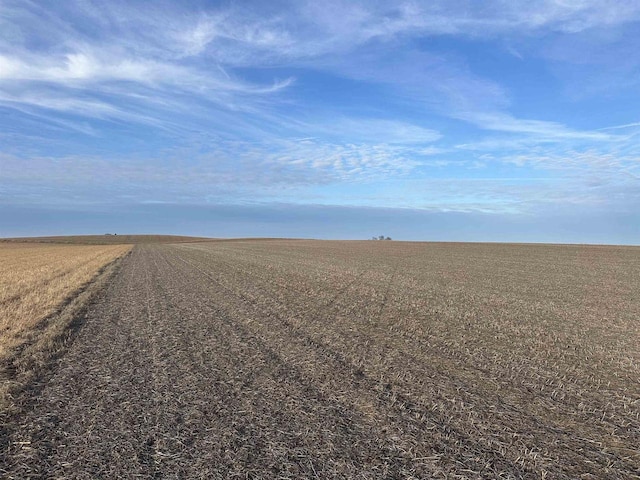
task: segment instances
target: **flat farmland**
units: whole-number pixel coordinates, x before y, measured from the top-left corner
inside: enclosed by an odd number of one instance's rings
[[[30,243],[0,243],[0,367],[0,378],[3,382],[0,386],[0,411],[10,403],[8,397],[10,389],[15,384],[16,362],[26,346],[33,346],[36,336],[40,342],[41,351],[53,348],[56,336],[66,328],[65,322],[47,322],[48,318],[54,314],[70,297],[74,297],[82,288],[94,279],[101,269],[127,252],[131,248],[127,246],[61,246]],[[46,352],[40,351],[39,356],[43,357]],[[34,365],[27,367],[23,365],[27,371]],[[23,370],[22,374],[30,373]]]
[[[247,240],[239,241],[136,245],[98,296],[89,305],[71,345],[46,378],[29,408],[7,430],[0,472],[6,478],[494,478],[559,479],[640,478],[640,247],[429,243]]]
[[[126,246],[97,247],[93,246],[56,246],[25,243],[0,243],[0,333],[0,358],[6,355],[8,351],[21,341],[22,334],[31,330],[35,325],[53,312],[65,298],[94,277],[98,270],[130,249]]]

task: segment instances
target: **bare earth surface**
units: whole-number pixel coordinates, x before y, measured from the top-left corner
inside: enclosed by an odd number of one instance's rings
[[[510,478],[553,479],[640,478],[640,322],[640,248],[607,247],[422,244],[387,242],[248,241],[170,245],[139,245],[122,261],[119,271],[89,309],[74,342],[36,391],[31,408],[17,420],[4,451],[2,476],[12,478]]]

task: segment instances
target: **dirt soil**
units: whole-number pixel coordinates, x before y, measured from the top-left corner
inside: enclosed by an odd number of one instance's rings
[[[67,351],[33,389],[27,408],[15,421],[5,442],[0,472],[4,478],[431,478],[640,479],[640,275],[640,249],[616,247],[401,243],[397,242],[244,241],[171,245],[137,245],[83,315],[82,324]]]

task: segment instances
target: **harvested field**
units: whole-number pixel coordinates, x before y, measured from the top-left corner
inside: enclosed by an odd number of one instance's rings
[[[136,246],[83,317],[83,324],[69,350],[41,385],[29,411],[16,419],[5,443],[3,476],[10,478],[500,478],[553,479],[640,478],[640,251],[632,247],[405,243],[391,242],[244,241]]]
[[[61,306],[96,276],[103,267],[129,251],[131,246],[66,246],[29,243],[0,243],[0,366],[0,377],[3,382],[0,388],[0,412],[7,403],[8,388],[14,380],[12,366],[26,345],[32,343],[35,338],[42,340],[58,333],[58,328],[49,330],[49,324],[46,320],[60,310]]]

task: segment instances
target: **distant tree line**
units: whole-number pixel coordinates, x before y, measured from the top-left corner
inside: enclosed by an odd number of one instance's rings
[[[373,235],[372,240],[391,241],[392,239],[393,238],[386,236],[386,237],[383,235],[379,235],[381,236],[374,236]]]

